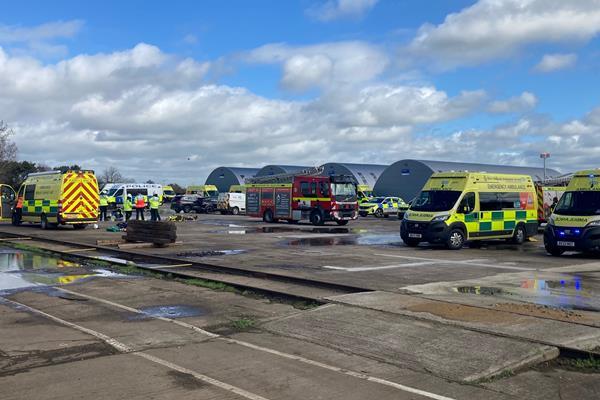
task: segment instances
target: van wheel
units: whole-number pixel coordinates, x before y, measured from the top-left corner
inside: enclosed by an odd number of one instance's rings
[[[273,223],[274,221],[273,212],[270,210],[266,210],[263,215],[263,221],[269,223]]]
[[[231,210],[232,215],[239,215],[239,208],[237,207],[233,207]]]
[[[465,242],[465,235],[462,230],[458,229],[454,229],[450,231],[450,233],[446,242],[446,247],[451,250],[458,250],[462,248]]]
[[[375,212],[375,216],[378,218],[380,218],[384,217],[383,210],[381,209],[377,209]]]
[[[340,220],[336,221],[337,224],[341,226],[343,226],[347,225],[349,221],[347,220]]]
[[[46,215],[42,215],[41,217],[40,226],[42,230],[46,230],[49,229],[49,226]]]
[[[313,225],[318,226],[320,226],[324,224],[324,219],[321,211],[317,210],[314,210],[310,215],[310,221]]]
[[[516,244],[521,245],[526,241],[527,235],[523,225],[518,225],[516,228],[512,239],[512,243]]]
[[[186,214],[191,212],[192,211],[192,207],[188,205],[185,205],[183,208],[183,212],[186,213]]]

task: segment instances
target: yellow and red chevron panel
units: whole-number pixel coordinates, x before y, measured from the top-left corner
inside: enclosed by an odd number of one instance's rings
[[[64,219],[98,219],[99,196],[97,180],[93,172],[87,171],[79,171],[73,172],[69,171],[63,175],[62,204],[62,214]]]

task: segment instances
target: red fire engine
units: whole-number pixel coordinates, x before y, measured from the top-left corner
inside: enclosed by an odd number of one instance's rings
[[[265,222],[276,222],[280,220],[286,220],[290,223],[296,223],[301,220],[308,220],[314,225],[323,225],[325,221],[334,221],[339,225],[345,225],[350,221],[358,218],[358,206],[356,192],[356,183],[352,177],[339,175],[329,176],[323,176],[321,170],[312,170],[291,174],[282,174],[248,179],[246,187],[246,214],[255,217],[262,217]]]

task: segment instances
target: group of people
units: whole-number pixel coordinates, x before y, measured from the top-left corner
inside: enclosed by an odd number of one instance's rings
[[[128,221],[132,218],[133,208],[136,212],[136,220],[145,220],[145,211],[147,204],[149,205],[152,221],[159,221],[161,220],[159,212],[160,200],[158,194],[154,193],[147,201],[147,197],[140,193],[138,193],[134,198],[130,193],[123,200],[123,211],[125,214],[125,220]],[[108,220],[107,214],[109,205],[108,198],[105,194],[101,194],[99,201],[99,220],[104,221]]]

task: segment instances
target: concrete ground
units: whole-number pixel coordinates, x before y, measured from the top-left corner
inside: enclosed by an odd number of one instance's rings
[[[345,227],[271,224],[243,216],[200,215],[196,221],[177,223],[180,246],[138,249],[142,253],[167,255],[189,260],[341,283],[373,290],[369,292],[329,297],[330,304],[307,310],[263,298],[207,289],[169,280],[116,275],[101,270],[35,257],[6,248],[0,254],[0,325],[0,383],[5,390],[2,398],[26,399],[75,398],[134,398],[365,399],[369,398],[420,399],[509,399],[600,398],[600,362],[597,358],[572,360],[563,357],[571,350],[597,353],[600,349],[600,259],[571,253],[557,259],[546,255],[539,236],[521,247],[497,241],[455,252],[424,244],[415,250],[400,243],[398,219],[364,218]],[[36,227],[0,225],[0,231],[96,244],[97,240],[118,240],[122,234],[105,231],[111,223],[101,223],[100,228],[77,231],[66,228],[45,232]]]

